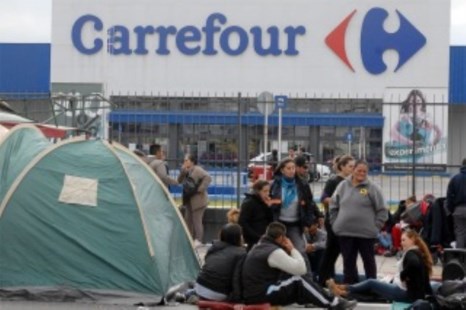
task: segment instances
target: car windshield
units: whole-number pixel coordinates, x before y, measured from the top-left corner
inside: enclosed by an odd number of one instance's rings
[[[252,162],[268,162],[272,160],[272,155],[271,153],[267,153],[267,155],[265,155],[265,160],[264,158],[264,154],[261,154],[251,159]],[[313,154],[309,153],[306,152],[306,153],[301,154],[304,155],[310,163],[314,163],[315,162]],[[286,152],[282,153],[281,154],[281,159],[288,157],[288,153]]]

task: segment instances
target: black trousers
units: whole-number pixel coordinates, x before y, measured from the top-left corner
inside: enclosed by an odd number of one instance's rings
[[[330,224],[328,216],[326,216],[324,224],[327,232],[327,236],[326,247],[324,251],[323,255],[321,259],[321,263],[318,276],[319,282],[320,285],[324,286],[326,281],[330,278],[335,278],[335,265],[337,260],[340,253],[340,248],[338,238],[334,233]]]
[[[338,299],[332,296],[324,290],[323,290],[321,286],[312,281],[312,278],[307,274],[303,276],[295,276],[282,280],[275,284],[269,286],[266,297],[267,301],[268,302],[273,305],[280,305],[285,306],[294,303],[303,304],[307,304],[311,303],[320,307],[327,307],[335,305],[338,301]]]
[[[376,239],[343,236],[339,236],[341,253],[343,257],[343,263],[344,283],[351,284],[357,283],[359,279],[357,268],[357,262],[358,252],[361,256],[365,271],[366,279],[376,278],[377,274],[375,257],[374,246]]]

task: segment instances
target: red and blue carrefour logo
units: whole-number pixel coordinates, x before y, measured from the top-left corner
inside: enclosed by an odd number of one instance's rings
[[[360,48],[362,61],[365,69],[372,74],[380,74],[386,71],[387,67],[383,60],[383,53],[388,50],[395,50],[398,54],[399,61],[394,71],[398,70],[415,54],[426,44],[426,38],[414,25],[410,23],[406,17],[396,10],[400,23],[399,29],[393,33],[386,32],[383,26],[384,22],[388,16],[388,12],[384,9],[380,8],[373,8],[367,12],[364,18],[361,30],[361,39]],[[340,59],[353,71],[355,71],[347,55],[346,51],[345,42],[346,32],[351,20],[356,13],[355,9],[326,37],[325,41],[328,47],[333,50]]]

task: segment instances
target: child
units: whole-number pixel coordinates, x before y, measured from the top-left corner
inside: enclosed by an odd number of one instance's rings
[[[227,222],[231,224],[237,224],[238,222],[239,215],[240,211],[236,208],[231,208],[227,213]]]

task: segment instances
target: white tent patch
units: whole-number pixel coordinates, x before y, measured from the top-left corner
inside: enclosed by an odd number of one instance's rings
[[[75,204],[79,204],[93,207],[97,207],[97,196],[98,180],[94,179],[85,178],[67,175],[65,177],[63,186],[60,194],[59,201],[64,203]]]

